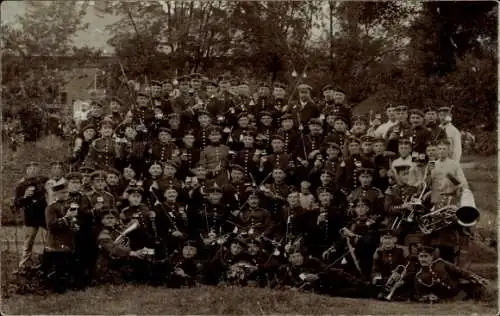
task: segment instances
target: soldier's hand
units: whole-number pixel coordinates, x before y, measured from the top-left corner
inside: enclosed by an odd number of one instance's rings
[[[35,188],[34,186],[30,186],[25,190],[24,197],[25,198],[30,197],[34,195]]]
[[[142,248],[141,250],[140,250],[135,251],[131,251],[130,253],[130,256],[133,257],[140,258],[138,259],[143,259],[145,255]]]
[[[318,169],[321,168],[322,164],[323,163],[319,160],[316,160],[314,163],[314,167]]]
[[[68,209],[65,215],[65,217],[73,217],[77,216],[78,212],[77,210]]]
[[[172,236],[176,237],[178,238],[183,236],[183,233],[177,230],[173,232],[172,231]]]
[[[301,164],[305,167],[308,167],[309,166],[309,162],[306,160],[301,160]]]

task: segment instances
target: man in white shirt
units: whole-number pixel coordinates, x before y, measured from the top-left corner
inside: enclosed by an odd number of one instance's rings
[[[450,158],[455,161],[460,162],[462,154],[462,147],[461,134],[459,130],[451,123],[452,119],[451,111],[451,107],[445,106],[439,107],[439,114],[440,125],[444,130],[450,143]]]
[[[373,136],[376,138],[386,138],[388,130],[393,126],[397,124],[396,113],[396,107],[392,104],[388,104],[386,107],[386,114],[388,118],[388,121],[380,125],[375,131]]]

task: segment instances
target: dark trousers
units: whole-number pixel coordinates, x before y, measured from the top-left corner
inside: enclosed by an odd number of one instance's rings
[[[53,291],[61,293],[74,286],[75,257],[73,252],[49,252],[45,251],[43,255],[42,264],[42,270],[46,279],[47,287]]]

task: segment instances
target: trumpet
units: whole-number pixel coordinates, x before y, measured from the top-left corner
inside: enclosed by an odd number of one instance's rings
[[[384,290],[388,292],[388,293],[384,298],[389,301],[391,300],[396,290],[401,286],[400,283],[404,278],[407,272],[408,267],[410,263],[409,261],[405,266],[401,265],[398,265],[392,272],[389,278],[384,286]]]

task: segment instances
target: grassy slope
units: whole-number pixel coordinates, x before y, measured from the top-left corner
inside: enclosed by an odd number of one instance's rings
[[[460,302],[441,304],[431,306],[427,305],[406,303],[388,303],[369,300],[326,297],[307,293],[285,292],[246,288],[209,288],[205,287],[181,290],[144,288],[135,286],[105,286],[84,291],[46,297],[28,295],[24,296],[15,295],[2,301],[2,312],[9,314],[161,314],[257,314],[283,313],[306,314],[420,314],[494,314],[496,310],[496,302],[489,303],[475,302]],[[478,225],[478,231],[482,237],[496,237],[497,183],[497,157],[481,157],[472,159],[478,162],[474,168],[465,171],[475,197],[477,205],[481,212],[481,220]],[[45,170],[51,160],[59,159],[64,150],[60,143],[47,139],[44,142],[20,149],[15,160],[9,161],[4,160],[9,153],[5,151],[3,157],[2,194],[4,199],[10,197],[16,181],[22,174],[23,165],[18,162],[29,159],[41,162]],[[495,279],[496,251],[481,244],[476,244],[469,252],[474,263],[472,267],[475,273]],[[15,248],[14,237],[15,229],[3,227],[1,233],[3,251],[8,247],[13,252]],[[2,259],[2,277],[5,281],[6,264]],[[21,231],[18,229],[18,238],[21,239]],[[39,242],[36,249],[42,248]]]

